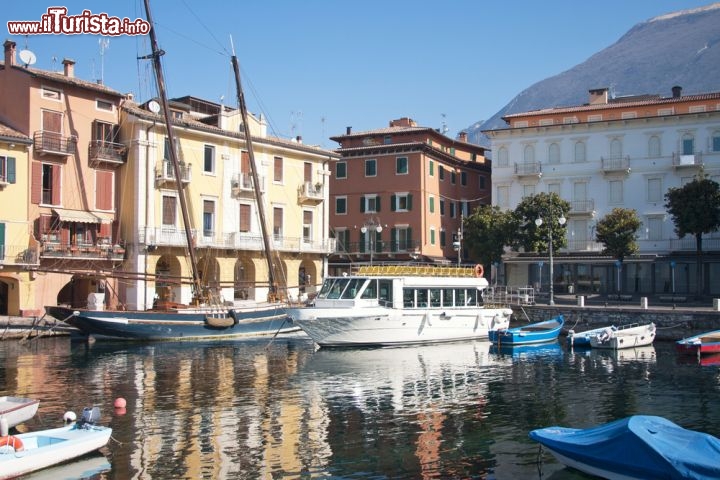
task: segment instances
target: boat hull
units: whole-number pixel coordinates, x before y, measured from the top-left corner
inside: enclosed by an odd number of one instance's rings
[[[490,329],[507,327],[512,310],[503,308],[485,308],[467,309],[463,311],[424,311],[420,310],[406,311],[382,307],[373,307],[351,311],[346,309],[307,307],[305,308],[288,309],[288,315],[293,319],[293,323],[299,326],[321,347],[367,346],[389,346],[440,343],[468,340],[486,340]]]
[[[102,340],[167,341],[213,339],[226,339],[270,335],[299,331],[299,327],[291,324],[284,307],[272,306],[245,310],[239,309],[233,311],[237,321],[225,326],[216,326],[208,321],[209,314],[200,310],[156,311],[117,311],[74,309],[63,307],[46,307],[47,313],[57,319],[65,322],[81,331],[85,335],[91,336]]]
[[[107,444],[112,432],[112,428],[97,426],[86,426],[81,428],[75,424],[65,427],[15,435],[23,443],[24,449],[17,452],[10,446],[0,447],[0,479],[12,478],[49,467],[81,456],[101,448]]]
[[[585,331],[581,332],[575,332],[572,330],[569,331],[567,337],[567,342],[568,346],[575,348],[591,348],[591,338],[595,336],[603,334],[607,328],[614,330],[615,328],[614,326],[610,326],[610,327],[603,327]]]
[[[720,353],[720,330],[716,330],[714,331],[706,332],[680,340],[676,341],[676,350],[679,354],[696,356],[708,354],[715,354]]]
[[[4,396],[0,398],[0,417],[6,419],[8,427],[13,427],[31,419],[37,412],[39,405],[39,400],[20,397]]]
[[[632,348],[648,346],[653,343],[656,333],[656,328],[654,322],[646,325],[619,327],[615,329],[606,329],[606,333],[591,337],[590,341],[592,348],[614,349]]]
[[[685,429],[661,417],[636,415],[588,429],[580,429],[555,426],[530,431],[530,437],[548,449],[559,462],[586,473],[612,479],[649,479],[678,478],[713,479],[720,478],[720,440],[708,434]]]
[[[564,319],[562,314],[552,319],[524,326],[507,329],[498,329],[490,332],[489,337],[490,341],[499,345],[525,345],[552,342],[558,338],[564,324]]]

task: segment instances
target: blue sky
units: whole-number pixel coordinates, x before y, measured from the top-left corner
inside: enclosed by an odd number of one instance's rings
[[[247,105],[253,113],[263,113],[268,120],[270,133],[282,137],[302,136],[304,142],[332,149],[339,146],[328,137],[344,134],[347,125],[358,131],[385,127],[391,119],[409,116],[426,127],[447,127],[449,136],[493,115],[521,91],[540,80],[565,71],[612,44],[636,24],[670,12],[709,5],[712,1],[676,0],[605,0],[597,3],[584,0],[450,0],[443,2],[396,0],[365,0],[357,2],[338,0],[202,0],[153,0],[151,6],[160,46],[166,53],[163,62],[170,97],[191,95],[230,105],[237,105],[229,53],[231,35],[240,64]],[[63,57],[76,60],[75,75],[88,81],[103,78],[105,84],[122,92],[133,92],[141,102],[156,94],[150,62],[136,58],[151,52],[147,36],[111,38],[103,56],[97,34],[9,36],[6,22],[13,20],[39,20],[50,6],[64,6],[72,16],[86,10],[118,17],[145,18],[143,0],[49,2],[45,1],[6,2],[0,13],[6,36],[37,55],[36,68],[61,71]]]

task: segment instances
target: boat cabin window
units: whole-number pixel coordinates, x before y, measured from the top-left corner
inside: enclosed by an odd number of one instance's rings
[[[392,292],[392,280],[379,280],[379,301],[380,305],[388,306],[392,306],[393,301]]]
[[[321,298],[326,298],[331,289],[332,286],[336,280],[337,279],[331,278],[324,280],[322,287],[318,293],[318,297]]]
[[[354,278],[353,280],[352,278],[342,294],[340,298],[345,299],[354,299],[357,295],[359,291],[366,279],[360,278]]]
[[[432,307],[440,307],[441,305],[441,297],[440,290],[439,288],[437,289],[429,289],[429,293],[430,305]]]
[[[328,292],[327,299],[339,299],[350,281],[350,279],[344,278],[337,278],[330,287],[330,291]]]
[[[416,297],[417,301],[416,306],[420,308],[424,308],[428,307],[428,291],[425,289],[418,289],[416,295]]]
[[[454,306],[454,290],[452,289],[443,289],[442,294],[443,294],[442,299],[442,306],[446,307],[450,307]]]
[[[360,298],[365,299],[377,299],[378,295],[377,287],[378,283],[377,279],[371,279],[368,283],[362,294]]]
[[[406,308],[413,308],[415,305],[415,289],[406,288],[404,289],[403,290],[403,306]]]
[[[477,304],[477,297],[478,297],[477,293],[478,293],[476,289],[467,289],[465,306],[476,306]]]

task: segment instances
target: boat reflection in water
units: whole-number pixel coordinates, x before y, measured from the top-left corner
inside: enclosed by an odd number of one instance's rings
[[[562,359],[563,351],[557,340],[550,342],[546,343],[522,345],[502,345],[492,344],[490,348],[490,353],[501,357],[508,356],[515,360],[530,360],[538,358],[551,358]]]
[[[656,354],[654,346],[651,345],[647,346],[615,350],[599,349],[590,350],[590,356],[595,356],[601,359],[611,359],[618,363],[630,363],[634,362],[647,363],[656,363]]]

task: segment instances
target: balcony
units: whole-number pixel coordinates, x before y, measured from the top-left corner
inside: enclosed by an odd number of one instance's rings
[[[77,149],[77,139],[74,137],[63,137],[60,133],[45,131],[36,131],[34,134],[34,150],[41,155],[56,155],[66,157],[75,154]]]
[[[125,248],[118,244],[103,243],[93,244],[84,244],[43,241],[40,248],[40,259],[60,259],[67,260],[71,259],[78,260],[99,260],[122,261],[125,255]]]
[[[38,251],[36,247],[29,248],[26,246],[0,244],[0,265],[6,266],[13,265],[28,267],[26,266],[36,266],[39,264]]]
[[[594,211],[594,202],[593,198],[588,200],[575,200],[570,202],[571,206],[570,210],[569,215],[592,215]]]
[[[672,158],[672,164],[675,169],[680,169],[698,167],[704,167],[703,157],[701,152],[694,154],[687,155],[674,152]]]
[[[254,197],[255,188],[252,176],[248,173],[234,173],[231,179],[231,193],[234,198],[243,198]],[[259,191],[263,192],[264,178],[259,176],[260,189]]]
[[[127,148],[122,144],[97,140],[89,142],[88,150],[88,159],[90,167],[95,168],[102,166],[107,166],[114,167],[124,164],[127,151]]]
[[[156,186],[171,184],[176,182],[175,170],[171,161],[166,159],[162,161],[162,164],[156,170],[156,176],[155,180]],[[182,183],[186,184],[191,181],[191,165],[180,164],[180,177]]]
[[[298,202],[302,204],[309,204],[316,205],[322,202],[324,198],[324,191],[323,184],[319,183],[305,182],[298,188]]]
[[[629,156],[616,155],[616,156],[605,157],[601,157],[601,169],[603,173],[623,173],[627,175],[631,172],[630,164],[630,160]]]
[[[517,178],[529,177],[542,178],[542,164],[539,162],[531,162],[529,163],[515,163],[515,168],[514,173]]]

